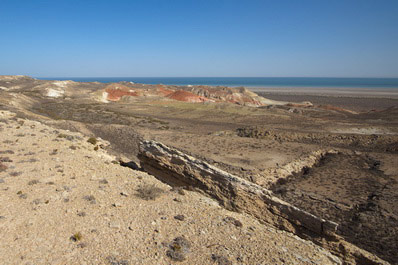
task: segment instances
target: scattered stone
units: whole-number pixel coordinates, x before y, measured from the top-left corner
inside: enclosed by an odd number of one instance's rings
[[[120,195],[127,197],[130,195],[126,192],[121,192]]]
[[[118,222],[110,222],[109,227],[112,228],[116,229],[120,229],[121,226],[120,225]]]
[[[173,201],[180,202],[182,202],[182,200],[178,198],[174,198]]]
[[[108,184],[109,182],[105,179],[103,179],[98,182],[101,184]]]
[[[224,222],[232,224],[238,227],[242,227],[243,226],[241,222],[238,220],[232,217],[228,217],[230,216],[226,217],[222,220],[224,220]]]
[[[111,205],[114,207],[122,207],[122,204],[120,202],[116,202]]]
[[[166,255],[170,258],[175,261],[183,261],[186,259],[186,255],[190,252],[191,243],[183,236],[181,236],[176,238],[169,244],[169,249],[167,250]]]
[[[185,216],[180,214],[180,215],[173,216],[175,217],[173,218],[177,220],[184,221],[185,220]]]
[[[41,200],[40,199],[36,199],[31,202],[36,205],[37,205],[41,203]]]
[[[58,149],[53,149],[53,151],[49,154],[52,155],[56,155],[58,153]]]
[[[96,200],[94,196],[92,195],[87,195],[83,197],[83,199],[91,203],[92,204],[96,204]]]
[[[0,179],[0,184],[5,182],[4,179]]]
[[[129,265],[129,261],[125,260],[118,260],[114,257],[112,256],[108,256],[107,258],[107,262],[108,261],[110,265]]]
[[[0,172],[6,171],[8,167],[2,163],[0,161]]]
[[[77,247],[82,248],[84,248],[88,245],[86,243],[82,242],[83,243],[79,243],[77,246]]]
[[[86,216],[86,212],[82,211],[83,212],[78,212],[77,215],[81,217],[82,217]]]
[[[219,265],[232,265],[233,263],[225,257],[220,255],[212,254],[211,257],[211,259]]]

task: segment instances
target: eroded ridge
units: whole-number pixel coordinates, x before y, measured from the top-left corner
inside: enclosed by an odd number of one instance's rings
[[[341,256],[347,264],[352,264],[364,262],[371,264],[388,264],[377,257],[345,241],[335,234],[339,224],[332,221],[326,220],[298,208],[274,196],[272,192],[260,186],[235,176],[217,168],[203,161],[196,159],[177,150],[166,146],[158,142],[152,141],[142,141],[140,148],[139,159],[144,170],[155,176],[163,181],[176,186],[187,186],[202,192],[216,199],[227,209],[241,212],[245,212],[255,217],[262,222],[271,224],[280,228],[294,233],[299,234],[307,229],[307,235],[312,234],[314,242],[321,243],[335,253]]]

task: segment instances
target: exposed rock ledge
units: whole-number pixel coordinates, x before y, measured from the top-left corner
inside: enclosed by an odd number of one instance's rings
[[[303,231],[306,235],[312,235],[312,240],[318,244],[322,245],[343,259],[345,264],[389,264],[389,263],[366,251],[346,241],[336,234],[338,224],[321,218],[300,209],[273,196],[272,192],[262,187],[221,170],[205,162],[154,141],[143,141],[140,145],[140,151],[138,157],[144,170],[170,185],[190,187],[198,191],[203,192],[218,200],[226,209],[249,214],[261,222],[271,224],[277,227],[300,235]]]
[[[217,199],[227,209],[241,212],[245,212],[254,216],[259,220],[263,222],[269,223],[294,233],[297,227],[307,229],[320,235],[334,236],[338,225],[337,223],[323,219],[300,209],[272,195],[272,192],[260,186],[228,173],[193,157],[154,141],[145,141],[141,143],[139,158],[141,161],[141,166],[148,172],[171,184],[181,186],[190,186],[198,189]]]

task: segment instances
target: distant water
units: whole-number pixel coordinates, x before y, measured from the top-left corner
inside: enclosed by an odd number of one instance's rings
[[[125,81],[137,83],[152,84],[181,85],[199,85],[222,86],[230,86],[234,87],[241,86],[255,88],[267,87],[280,88],[337,88],[363,88],[371,90],[389,90],[398,91],[398,78],[317,78],[313,77],[309,78],[305,77],[116,77],[64,77],[40,78],[38,79],[55,80],[70,80],[82,82],[92,82],[96,81],[105,83]]]

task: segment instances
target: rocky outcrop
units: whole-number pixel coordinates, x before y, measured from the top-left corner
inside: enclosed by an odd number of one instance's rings
[[[221,170],[207,163],[157,142],[151,141],[145,141],[141,143],[139,157],[142,166],[144,170],[173,185],[182,186],[189,186],[197,189],[215,198],[227,209],[241,212],[245,212],[254,216],[259,220],[293,232],[297,229],[306,229],[319,235],[333,236],[337,228],[338,224],[315,216],[296,207],[273,196],[272,192],[262,187]]]
[[[229,210],[247,213],[263,223],[267,223],[279,228],[311,240],[327,248],[333,253],[339,256],[344,260],[343,264],[390,264],[376,256],[346,241],[335,233],[339,224],[334,222],[318,217],[294,206],[274,196],[271,191],[219,169],[205,162],[154,141],[143,141],[140,145],[140,152],[138,156],[141,162],[141,166],[144,170],[170,185],[187,187],[206,194],[218,200],[220,204]]]

